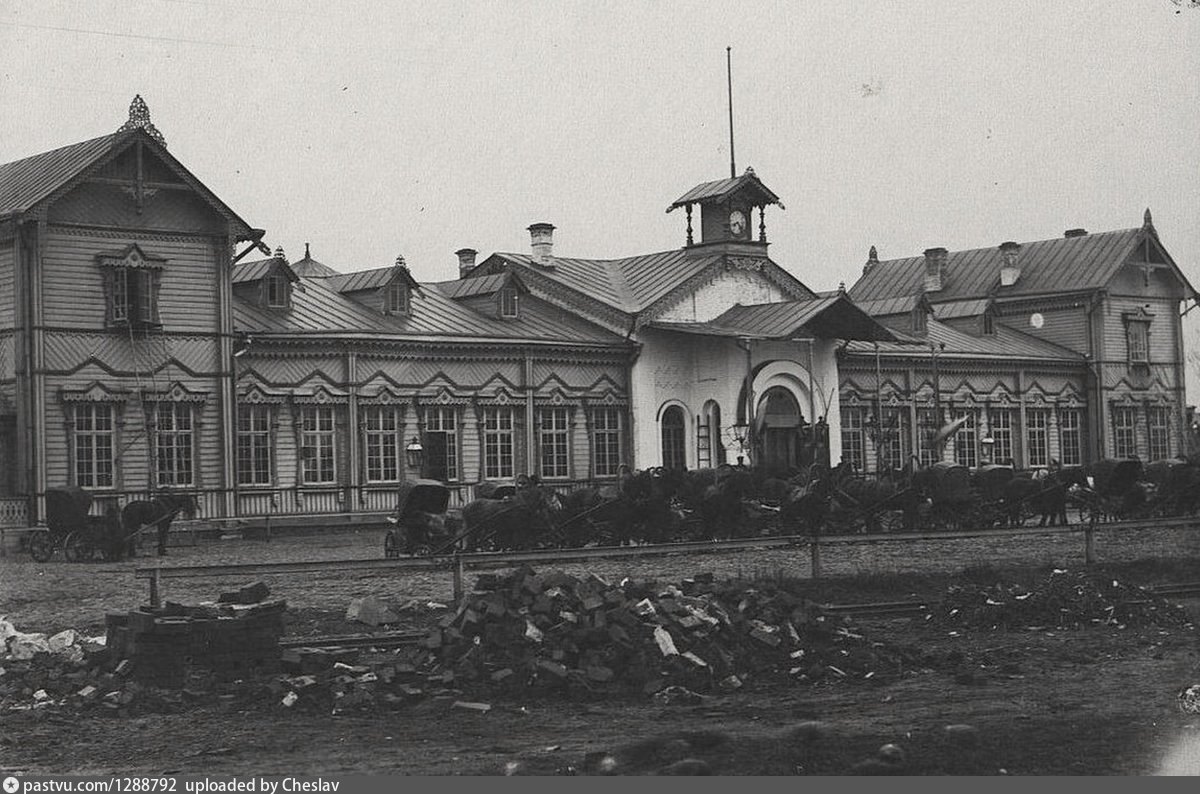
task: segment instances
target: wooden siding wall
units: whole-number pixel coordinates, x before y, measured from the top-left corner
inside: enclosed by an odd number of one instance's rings
[[[213,239],[178,235],[124,233],[75,228],[52,227],[48,230],[43,260],[45,275],[43,285],[45,320],[46,326],[101,330],[105,329],[106,309],[102,268],[95,262],[98,252],[118,251],[136,242],[147,255],[165,258],[159,295],[159,313],[166,332],[192,332],[213,334],[218,327],[218,280],[216,268],[217,257]]]
[[[1087,309],[1082,305],[1060,308],[1049,308],[1036,310],[1043,316],[1043,326],[1039,329],[1031,325],[1030,318],[1035,309],[1004,310],[998,319],[1002,324],[1039,338],[1079,352],[1089,352],[1088,338]]]
[[[15,320],[14,267],[15,263],[14,250],[14,239],[0,239],[0,329],[10,330],[14,328]],[[0,371],[0,378],[13,376],[11,372],[6,374]]]
[[[49,223],[85,224],[115,228],[167,230],[203,234],[223,234],[226,230],[226,222],[209,207],[200,196],[186,191],[161,189],[145,198],[142,212],[138,213],[131,193],[127,187],[107,184],[84,183],[53,204],[48,215]]]

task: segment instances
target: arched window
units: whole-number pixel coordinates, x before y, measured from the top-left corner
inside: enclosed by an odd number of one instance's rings
[[[662,464],[665,469],[685,469],[685,422],[683,409],[676,405],[671,405],[664,410],[661,419],[662,449]]]

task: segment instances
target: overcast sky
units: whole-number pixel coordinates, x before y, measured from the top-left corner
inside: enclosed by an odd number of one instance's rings
[[[732,46],[737,171],[751,166],[788,208],[767,211],[772,257],[816,290],[854,282],[873,243],[883,259],[913,255],[928,247],[967,248],[1054,237],[1075,226],[1097,231],[1138,226],[1148,205],[1164,244],[1196,285],[1200,280],[1200,9],[1193,0],[1038,2],[510,3],[229,0],[43,0],[0,3],[0,162],[111,132],[125,120],[131,96],[141,92],[172,153],[237,212],[296,260],[309,240],[314,257],[342,271],[384,266],[402,253],[419,280],[454,278],[457,248],[527,252],[530,222],[555,223],[555,254],[612,257],[676,248],[684,243],[684,215],[663,210],[694,184],[729,175],[725,47]]]

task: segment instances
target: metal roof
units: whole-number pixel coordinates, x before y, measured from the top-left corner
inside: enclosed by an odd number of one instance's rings
[[[741,176],[701,183],[687,192],[669,206],[667,213],[678,207],[696,203],[718,202],[744,188],[749,188],[759,193],[759,202],[767,204],[776,204],[783,207],[777,195],[767,188],[755,174],[749,167]]]
[[[404,279],[412,288],[419,289],[420,285],[415,281],[407,267],[394,265],[386,267],[345,273],[339,273],[325,278],[331,289],[344,293],[372,290],[381,288],[389,284],[397,277]]]
[[[804,301],[791,301],[744,306],[737,304],[708,323],[677,323],[665,321],[649,323],[651,327],[688,333],[770,339],[784,339],[817,337],[826,338],[897,341],[906,338],[874,320],[841,294]]]
[[[523,301],[520,319],[501,320],[478,313],[445,295],[439,289],[423,289],[412,292],[409,315],[386,315],[379,313],[331,287],[331,278],[307,278],[302,280],[303,289],[294,290],[290,308],[286,311],[264,309],[253,303],[235,297],[234,306],[235,325],[239,330],[287,335],[374,338],[380,337],[451,341],[460,340],[521,342],[525,341],[590,344],[612,344],[622,342],[621,338],[562,309],[530,297]]]
[[[948,253],[942,279],[942,289],[926,294],[932,302],[986,297],[994,290],[998,297],[1050,294],[1098,288],[1106,284],[1128,257],[1146,230],[1138,228],[1023,243],[1018,254],[1020,276],[1015,285],[998,288],[1000,268],[1004,262],[998,247],[974,249]],[[923,289],[925,261],[924,255],[880,262],[858,280],[850,290],[850,296],[858,302],[918,293]]]
[[[237,284],[257,281],[265,277],[277,266],[281,266],[285,273],[293,283],[300,280],[298,276],[287,262],[273,257],[261,260],[239,262],[233,266],[232,275],[232,283]]]
[[[995,333],[990,335],[974,335],[961,331],[935,319],[930,319],[927,325],[927,334],[921,342],[927,351],[930,345],[944,345],[944,349],[939,349],[939,356],[959,356],[988,359],[1013,359],[1080,364],[1086,360],[1082,354],[1027,334],[998,322],[994,325]],[[879,342],[879,351],[881,355],[913,357],[923,355],[919,348],[915,350],[913,345],[904,345],[887,342]],[[875,350],[873,343],[861,341],[851,341],[845,350],[854,354],[874,354]]]
[[[459,299],[494,294],[504,287],[511,281],[520,293],[528,291],[515,273],[506,272],[489,275],[441,282],[431,284],[452,299]]]
[[[983,315],[992,300],[985,298],[967,300],[939,303],[934,306],[934,317],[939,320],[958,319]]]
[[[305,251],[305,256],[297,262],[291,263],[292,270],[299,276],[309,278],[329,277],[339,275],[339,271],[312,258],[309,252],[308,244],[306,242]]]
[[[123,136],[114,133],[56,149],[0,165],[0,217],[25,211],[47,197],[85,168],[109,152],[114,142]]]
[[[520,267],[525,271],[551,280],[628,314],[641,313],[681,285],[719,265],[725,260],[722,253],[701,254],[681,248],[668,251],[609,260],[552,257],[548,267],[526,254],[499,253],[495,255]],[[779,283],[788,285],[783,289],[809,298],[815,294],[789,273],[770,260],[765,259],[767,270]]]
[[[909,295],[881,299],[877,300],[855,301],[856,305],[871,316],[878,317],[906,314],[912,311],[920,299],[920,295]]]

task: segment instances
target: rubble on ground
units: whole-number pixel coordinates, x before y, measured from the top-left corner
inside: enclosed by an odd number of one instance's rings
[[[1091,625],[1180,627],[1190,623],[1186,610],[1145,589],[1097,574],[1056,569],[1044,580],[1032,588],[1015,585],[959,585],[952,587],[930,618],[947,624],[969,628],[1011,629],[1018,628],[1074,628]]]

